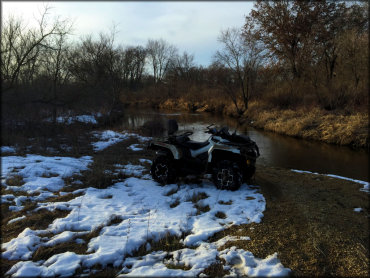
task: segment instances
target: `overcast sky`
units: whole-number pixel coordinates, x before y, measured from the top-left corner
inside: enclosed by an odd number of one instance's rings
[[[197,64],[206,66],[210,64],[213,55],[220,47],[217,38],[221,30],[231,27],[241,27],[244,23],[244,18],[250,11],[254,3],[249,1],[242,2],[238,1],[234,2],[197,2],[193,1],[187,2],[157,2],[153,1],[149,2],[138,1],[134,2],[125,1],[105,2],[101,1],[67,2],[55,2],[51,1],[37,2],[18,2],[2,1],[2,20],[10,14],[22,17],[31,25],[39,15],[46,3],[53,8],[51,14],[74,20],[74,37],[108,31],[112,24],[116,24],[119,32],[116,37],[116,41],[123,45],[140,45],[144,46],[149,38],[154,39],[162,38],[179,48],[180,52],[186,51],[194,55]]]

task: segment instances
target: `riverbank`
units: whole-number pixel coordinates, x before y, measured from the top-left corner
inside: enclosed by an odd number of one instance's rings
[[[201,273],[214,277],[230,274],[238,267],[243,270],[244,264],[239,264],[246,254],[251,261],[261,262],[250,269],[274,266],[290,270],[294,276],[369,276],[369,195],[363,191],[365,185],[333,176],[294,171],[284,168],[259,166],[251,183],[243,186],[236,192],[217,190],[209,180],[203,179],[196,183],[181,179],[175,184],[162,187],[152,181],[149,172],[154,154],[144,148],[149,138],[131,131],[96,129],[82,131],[79,127],[79,142],[65,134],[60,148],[54,148],[55,140],[46,140],[45,152],[40,153],[39,138],[30,141],[26,153],[14,146],[2,147],[2,155],[4,184],[2,188],[2,233],[3,253],[7,255],[1,259],[1,274],[17,273],[21,276],[37,272],[41,276],[53,275],[80,276],[114,276],[124,273],[130,273],[134,276],[171,276],[195,276]],[[188,237],[202,239],[199,235],[204,235],[202,245],[189,247],[185,244]],[[148,268],[166,271],[161,273],[147,273],[141,264],[144,260]],[[212,235],[209,228],[214,227],[218,232]],[[194,261],[188,260],[186,256],[194,256]],[[205,226],[201,226],[199,219],[205,222]]]
[[[169,110],[177,110],[214,113],[226,115],[237,119],[243,125],[247,124],[259,129],[275,132],[281,134],[309,140],[319,141],[332,144],[350,146],[354,148],[364,148],[369,149],[370,144],[369,137],[369,125],[367,112],[360,112],[353,114],[346,114],[345,112],[331,111],[326,111],[315,107],[310,109],[304,108],[298,108],[297,110],[287,109],[278,109],[267,106],[257,101],[250,102],[248,110],[240,117],[236,114],[233,103],[221,102],[189,102],[182,99],[177,100],[167,100],[159,104],[157,108]]]

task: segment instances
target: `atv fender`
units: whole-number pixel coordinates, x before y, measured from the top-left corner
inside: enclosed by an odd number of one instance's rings
[[[173,158],[177,160],[181,158],[182,157],[182,153],[181,150],[180,150],[173,145],[171,144],[166,144],[168,143],[154,141],[150,143],[149,148],[151,149],[165,152],[166,154],[168,153],[172,154]]]
[[[235,153],[236,155],[240,155],[240,150],[234,147],[215,145],[213,145],[208,151],[208,163],[212,163],[213,157],[214,156],[218,155],[223,154],[227,155],[231,153]]]

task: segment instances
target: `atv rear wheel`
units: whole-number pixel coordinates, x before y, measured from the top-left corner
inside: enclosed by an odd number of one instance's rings
[[[151,174],[153,179],[162,185],[174,183],[176,179],[176,172],[173,166],[173,160],[166,156],[158,156],[154,161],[151,167]]]
[[[242,182],[242,176],[240,168],[237,163],[228,160],[224,160],[219,162],[212,175],[213,181],[217,188],[235,191],[236,190],[241,186]]]

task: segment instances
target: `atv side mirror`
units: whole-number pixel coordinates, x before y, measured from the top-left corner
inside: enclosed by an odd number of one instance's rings
[[[168,135],[172,135],[176,132],[178,131],[178,125],[176,120],[172,119],[171,119],[169,120],[168,121]]]

